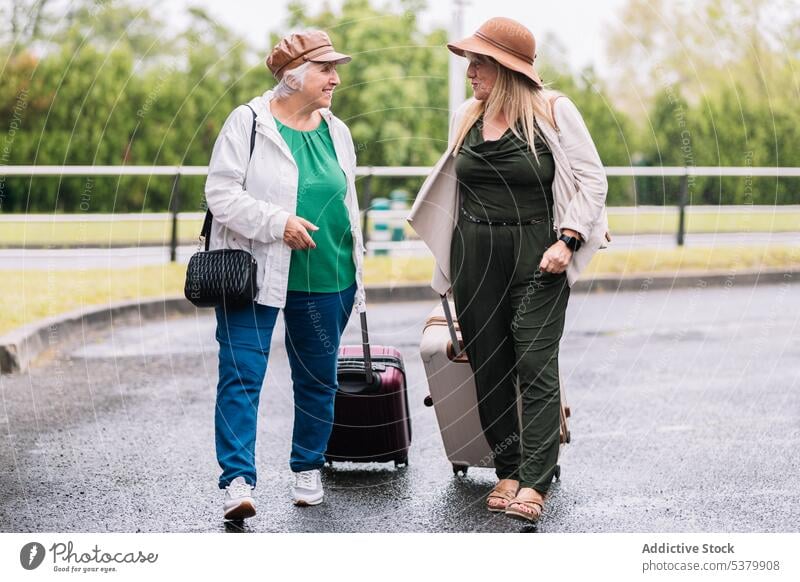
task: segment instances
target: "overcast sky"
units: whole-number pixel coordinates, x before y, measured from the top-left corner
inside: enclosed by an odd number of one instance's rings
[[[468,0],[464,13],[464,35],[471,33],[484,21],[495,16],[512,17],[527,26],[539,41],[548,33],[556,35],[567,50],[566,60],[576,70],[593,63],[599,71],[605,66],[603,32],[616,22],[616,14],[627,0]],[[247,38],[257,47],[266,47],[269,32],[281,30],[286,16],[286,0],[175,0],[159,5],[159,11],[169,5],[174,18],[180,20],[183,6],[201,5],[217,18]],[[419,15],[419,21],[424,29],[450,26],[454,0],[428,0],[428,10]],[[307,0],[306,4],[312,11],[324,3],[320,0]],[[389,0],[372,0],[374,5],[397,4]],[[339,6],[342,0],[330,0],[330,5]]]

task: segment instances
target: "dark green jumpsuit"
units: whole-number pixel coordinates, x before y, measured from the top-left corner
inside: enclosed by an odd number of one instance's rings
[[[497,477],[520,480],[522,487],[532,487],[543,494],[547,492],[553,477],[558,455],[560,400],[558,361],[559,344],[563,331],[569,292],[566,275],[546,273],[538,268],[543,252],[558,240],[553,228],[553,202],[552,185],[555,167],[552,155],[543,140],[535,140],[538,161],[525,142],[509,131],[496,141],[483,141],[482,120],[478,120],[466,137],[455,163],[462,205],[451,248],[451,269],[455,307],[475,379],[481,423],[493,452]],[[522,427],[517,412],[517,378],[522,408]],[[486,220],[510,224],[486,224]]]

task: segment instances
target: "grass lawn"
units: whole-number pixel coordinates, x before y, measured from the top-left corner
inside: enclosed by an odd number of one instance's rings
[[[784,211],[778,206],[773,213],[717,213],[693,212],[688,208],[686,216],[686,232],[691,233],[756,232],[794,232],[800,230],[800,213]],[[609,228],[612,234],[647,234],[676,233],[678,226],[678,213],[674,208],[663,212],[641,212],[634,214],[617,214],[612,207],[609,211]]]
[[[71,222],[0,222],[0,246],[25,246],[29,245],[42,246],[52,245],[57,246],[101,246],[129,244],[133,246],[140,244],[156,244],[169,245],[171,238],[171,220],[135,220]],[[196,242],[203,221],[183,219],[178,221],[178,237],[180,242],[189,244]]]
[[[170,219],[158,220],[126,220],[95,222],[24,222],[24,216],[20,216],[20,221],[0,221],[0,246],[50,245],[59,246],[142,244],[157,244],[168,245],[171,237],[171,223]],[[687,233],[740,232],[783,232],[800,230],[800,212],[786,211],[777,206],[774,213],[747,212],[745,207],[738,213],[712,213],[687,211]],[[619,213],[611,207],[609,219],[611,235],[673,233],[677,231],[678,215],[674,208],[666,208],[662,211],[642,211],[635,214]],[[183,218],[178,221],[178,238],[182,244],[192,244],[197,241],[202,221]],[[406,226],[407,233],[412,233],[410,227]]]
[[[117,301],[144,298],[152,298],[182,292],[186,265],[168,264],[129,269],[43,270],[0,270],[0,334],[19,326],[85,306],[106,304]]]
[[[184,265],[169,264],[129,269],[96,269],[61,271],[27,270],[0,270],[0,334],[22,325],[80,307],[130,299],[149,298],[182,293],[185,271]],[[645,273],[677,274],[682,271],[701,271],[718,270],[727,271],[782,267],[800,268],[800,247],[774,246],[750,247],[686,248],[680,249],[615,251],[599,251],[587,270],[587,274],[602,275]],[[365,267],[366,285],[389,284],[429,283],[433,266],[432,258],[409,258],[367,257]]]

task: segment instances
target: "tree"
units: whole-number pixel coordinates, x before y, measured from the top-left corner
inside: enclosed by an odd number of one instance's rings
[[[616,65],[610,86],[615,101],[639,121],[637,130],[642,138],[640,153],[649,164],[731,166],[779,165],[794,166],[800,164],[800,141],[797,129],[796,101],[800,94],[798,75],[800,60],[796,31],[800,28],[800,4],[784,0],[701,0],[691,3],[670,3],[665,0],[629,0],[610,36],[608,48],[610,60]],[[786,180],[697,178],[689,185],[692,202],[706,204],[800,202],[800,196]],[[657,189],[643,195],[668,200],[675,188],[665,188],[661,197]],[[684,126],[675,127],[679,116]]]
[[[432,165],[446,147],[449,118],[448,112],[446,31],[439,29],[428,32],[421,31],[415,15],[422,3],[416,2],[401,2],[402,13],[374,8],[368,0],[345,0],[338,14],[326,8],[312,15],[301,1],[290,4],[286,32],[293,29],[319,28],[329,33],[336,48],[353,56],[353,62],[339,68],[341,83],[334,98],[333,109],[350,127],[358,152],[359,165]],[[372,184],[377,191],[391,187],[387,182]],[[277,42],[279,34],[272,39]]]
[[[16,126],[5,164],[106,164],[110,165],[207,164],[213,142],[225,118],[236,105],[262,91],[268,75],[247,62],[247,44],[198,9],[192,10],[188,29],[168,36],[165,27],[148,9],[124,3],[75,2],[60,27],[47,31],[54,42],[43,44],[42,57],[34,56],[34,50],[17,44],[14,51],[8,50],[0,91],[0,109]],[[130,177],[116,178],[82,177],[78,178],[16,178],[3,181],[3,209],[9,211],[108,211],[165,210],[169,204],[173,179]],[[202,196],[202,177],[183,180],[185,206],[196,210]]]
[[[0,34],[0,38],[4,44],[10,48],[12,52],[18,52],[44,37],[46,28],[53,23],[53,19],[47,10],[50,0],[8,0],[7,4],[0,9]]]

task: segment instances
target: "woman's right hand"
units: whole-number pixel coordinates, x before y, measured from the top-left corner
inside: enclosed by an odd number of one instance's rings
[[[307,231],[315,231],[319,229],[316,225],[301,217],[297,216],[291,216],[287,221],[283,237],[283,241],[293,250],[302,250],[312,248],[316,248],[316,245]]]

